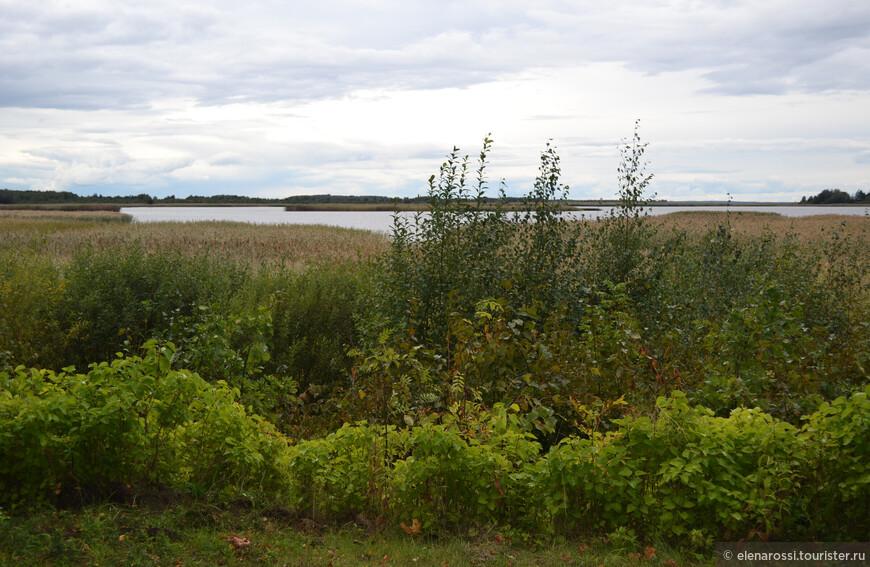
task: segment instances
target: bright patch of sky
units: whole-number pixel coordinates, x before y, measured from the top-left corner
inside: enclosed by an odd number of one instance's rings
[[[426,182],[455,145],[475,158],[487,133],[495,140],[489,170],[493,188],[504,177],[510,195],[525,194],[536,175],[539,155],[550,139],[560,152],[563,177],[574,198],[610,198],[616,193],[617,143],[631,136],[637,118],[654,178],[651,189],[662,199],[793,201],[828,188],[870,190],[870,2],[722,1],[409,2],[405,1],[236,2],[0,1],[0,188],[70,190],[78,193],[175,195],[228,193],[273,197],[323,193],[410,196],[426,193]]]

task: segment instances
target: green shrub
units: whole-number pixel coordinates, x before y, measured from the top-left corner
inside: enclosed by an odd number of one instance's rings
[[[68,330],[69,342],[63,363],[84,367],[90,362],[110,359],[121,349],[133,352],[158,330],[169,328],[171,318],[179,314],[189,316],[195,314],[197,306],[228,302],[232,296],[250,277],[245,269],[235,264],[203,257],[192,259],[175,252],[146,252],[136,245],[97,253],[81,253],[76,255],[64,272],[66,287],[58,316]]]
[[[535,488],[529,484],[531,466],[539,457],[541,447],[522,425],[517,404],[508,409],[500,404],[472,421],[448,419],[441,425],[428,420],[418,427],[412,428],[406,442],[406,457],[395,462],[390,475],[392,517],[406,521],[417,518],[425,530],[445,530],[496,522],[527,530],[537,530],[542,519],[530,493]]]
[[[649,253],[655,231],[650,226],[646,218],[648,214],[645,208],[649,205],[651,197],[645,194],[653,175],[645,172],[647,164],[643,157],[648,144],[640,142],[639,121],[636,121],[632,140],[623,139],[619,145],[621,159],[618,169],[618,205],[594,227],[585,248],[586,257],[583,262],[587,272],[587,285],[598,287],[608,283],[625,284],[632,295],[643,292],[658,270]]]
[[[537,517],[527,502],[526,469],[539,455],[540,445],[523,429],[517,414],[518,406],[509,409],[499,406],[471,421],[448,417],[439,425],[431,418],[416,426],[399,431],[395,426],[379,427],[365,424],[347,425],[322,439],[301,442],[290,448],[288,460],[294,505],[316,518],[334,518],[361,513],[373,519],[380,516],[399,522],[409,522],[416,517],[426,531],[448,530],[498,520],[530,527]]]
[[[162,342],[170,342],[176,345],[176,363],[181,367],[197,373],[211,383],[226,382],[230,387],[239,390],[239,402],[254,413],[264,416],[280,427],[284,427],[296,406],[297,384],[290,376],[269,374],[273,332],[271,311],[266,307],[261,307],[253,314],[236,314],[223,312],[201,304],[192,315],[186,316],[179,310],[169,318],[167,329],[155,332]]]
[[[642,538],[769,539],[861,538],[867,528],[870,388],[824,405],[800,429],[756,409],[736,409],[727,417],[717,417],[703,407],[692,407],[682,392],[658,399],[654,416],[613,419],[614,429],[603,434],[594,420],[606,408],[589,409],[580,435],[570,435],[544,453],[532,433],[534,420],[516,404],[484,410],[474,404],[455,405],[445,411],[411,419],[404,428],[362,423],[347,425],[327,437],[290,444],[264,419],[248,415],[236,401],[238,393],[222,382],[212,386],[188,371],[173,369],[174,349],[148,342],[144,358],[132,357],[92,366],[86,375],[17,368],[13,373],[0,373],[0,452],[16,457],[0,461],[0,505],[13,510],[52,500],[55,494],[104,497],[118,486],[166,486],[208,498],[279,498],[316,518],[337,519],[355,515],[400,523],[418,521],[420,529],[430,534],[493,523],[524,533],[630,532]]]
[[[603,433],[592,427],[581,436],[571,435],[543,453],[518,405],[462,415],[458,408],[427,416],[411,427],[348,425],[323,439],[301,442],[290,449],[293,503],[318,518],[336,518],[355,513],[405,523],[417,519],[423,532],[446,532],[493,522],[526,533],[631,532],[645,539],[694,540],[857,538],[866,533],[868,488],[866,464],[870,449],[867,441],[868,389],[825,406],[800,429],[756,409],[736,409],[727,417],[716,417],[706,408],[690,406],[683,392],[659,398],[653,417],[631,417],[615,420],[616,429]]]
[[[59,272],[47,259],[22,254],[4,253],[0,255],[0,367],[21,364],[29,366],[50,366],[59,362],[57,354],[66,339],[55,317],[56,310],[64,295],[64,282]]]
[[[870,385],[848,397],[840,397],[829,403],[823,403],[818,410],[807,418],[803,433],[812,446],[812,468],[807,483],[812,489],[803,512],[812,531],[829,538],[846,536],[860,539],[870,532],[870,424]]]
[[[577,239],[572,225],[559,215],[569,190],[560,181],[559,157],[549,144],[541,156],[541,167],[533,188],[524,201],[525,212],[512,215],[507,212],[503,187],[497,200],[487,198],[486,163],[492,140],[485,138],[474,184],[469,181],[468,155],[461,159],[456,147],[441,167],[437,181],[434,175],[429,180],[430,212],[417,214],[411,222],[398,217],[394,221],[392,247],[382,260],[375,290],[378,294],[374,318],[386,317],[388,324],[400,329],[407,329],[421,343],[443,344],[451,315],[471,316],[478,301],[494,297],[510,297],[523,306],[541,305],[541,311],[547,314],[563,307],[576,290],[577,280],[573,270]]]
[[[247,491],[273,493],[283,485],[280,456],[287,442],[259,417],[246,415],[244,408],[235,401],[239,393],[222,383],[212,386],[195,374],[171,368],[175,354],[171,344],[160,348],[152,340],[145,344],[145,357],[118,358],[110,363],[93,364],[86,375],[19,368],[10,373],[0,373],[0,454],[14,456],[0,462],[0,505],[15,507],[52,500],[52,494],[95,494],[105,497],[115,487],[130,484],[142,489],[158,485],[191,490],[198,494],[236,494]]]
[[[356,326],[362,316],[360,303],[369,291],[368,273],[364,266],[331,266],[319,265],[300,273],[281,275],[272,291],[269,306],[272,316],[273,333],[269,343],[273,361],[267,366],[273,374],[292,376],[303,390],[315,384],[327,388],[346,384],[352,362],[347,351],[361,344]]]
[[[644,330],[644,342],[650,358],[655,360],[657,380],[669,387],[683,389],[693,401],[710,408],[722,417],[738,406],[758,406],[779,418],[798,423],[800,417],[813,411],[823,399],[831,400],[863,385],[868,377],[865,353],[870,342],[870,326],[867,322],[868,296],[859,281],[866,279],[866,269],[855,255],[867,250],[864,242],[850,242],[836,261],[826,251],[829,244],[799,243],[787,235],[783,237],[768,232],[763,235],[736,237],[730,219],[692,241],[681,233],[663,239],[653,261],[661,266],[647,291],[633,296],[632,312]],[[832,262],[836,264],[835,272],[852,271],[851,277],[831,280]]]
[[[870,416],[866,392],[855,393],[849,401],[842,399],[812,415],[806,427],[798,429],[756,409],[737,409],[727,418],[714,417],[708,409],[688,406],[685,395],[677,391],[671,398],[658,398],[658,416],[653,420],[646,417],[618,420],[619,430],[587,439],[572,437],[555,446],[539,463],[533,484],[543,496],[543,503],[562,529],[610,531],[624,525],[646,534],[655,533],[663,537],[683,537],[693,530],[724,540],[761,538],[790,539],[813,537],[859,537],[866,532],[868,498],[866,421]],[[844,514],[850,521],[840,521]]]
[[[453,315],[446,336],[447,347],[426,349],[405,334],[383,332],[376,348],[355,351],[359,363],[354,368],[354,387],[347,391],[343,403],[355,419],[371,419],[398,425],[410,418],[418,419],[430,412],[458,407],[462,416],[466,408],[480,403],[483,407],[517,404],[523,411],[522,420],[545,447],[576,431],[577,404],[593,404],[626,396],[639,403],[660,386],[647,378],[647,366],[637,322],[629,312],[629,302],[623,284],[598,292],[578,328],[573,330],[560,317],[542,322],[535,309],[513,309],[503,301],[487,300],[479,302],[473,320]]]
[[[393,427],[377,428],[362,424],[352,425],[347,424],[337,431],[321,439],[302,441],[290,448],[287,459],[287,466],[292,479],[291,487],[292,501],[295,506],[315,518],[331,518],[344,517],[355,514],[366,514],[373,518],[388,511],[388,497],[385,490],[390,464],[396,459],[409,433],[398,431]]]

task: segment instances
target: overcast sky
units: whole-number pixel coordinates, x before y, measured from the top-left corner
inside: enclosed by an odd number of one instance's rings
[[[827,188],[870,189],[870,1],[564,1],[373,1],[325,0],[298,2],[182,1],[0,0],[0,188],[69,190],[81,194],[207,195],[225,193],[272,197],[323,193],[410,196],[425,193],[427,180],[454,145],[475,157],[486,134],[494,139],[489,172],[494,186],[504,177],[510,194],[525,194],[537,172],[540,153],[551,138],[561,155],[563,179],[574,198],[607,198],[616,194],[617,142],[631,136],[636,118],[647,149],[653,192],[665,199],[721,199],[791,201]]]

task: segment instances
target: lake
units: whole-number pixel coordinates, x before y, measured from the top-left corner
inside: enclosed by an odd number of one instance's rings
[[[267,207],[249,207],[239,206],[217,207],[185,206],[123,207],[121,212],[132,216],[134,222],[175,222],[226,221],[276,225],[285,224],[305,224],[326,225],[383,232],[390,232],[394,213],[385,211],[286,211],[283,206]],[[839,206],[762,206],[733,205],[729,206],[658,206],[649,208],[649,213],[653,216],[682,211],[696,211],[769,212],[791,217],[831,214],[854,215],[861,216],[870,214],[870,207]],[[611,207],[602,207],[598,210],[564,213],[579,218],[596,219],[609,213]],[[400,216],[411,218],[415,212],[399,212]]]

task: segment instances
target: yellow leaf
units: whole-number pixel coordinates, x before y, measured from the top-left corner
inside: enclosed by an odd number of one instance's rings
[[[412,526],[408,526],[404,523],[399,524],[405,532],[410,535],[415,535],[421,533],[421,523],[419,519],[413,518],[411,525]]]

